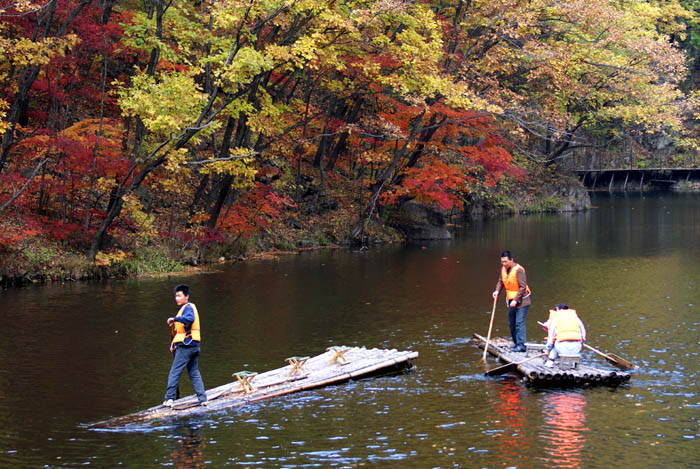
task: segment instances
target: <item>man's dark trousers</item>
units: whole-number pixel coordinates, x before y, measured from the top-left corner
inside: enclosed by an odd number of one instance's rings
[[[516,347],[525,347],[526,337],[526,316],[530,305],[522,307],[508,307],[508,314],[510,330],[512,338]]]
[[[186,367],[194,390],[197,395],[199,401],[203,402],[207,400],[206,394],[202,378],[198,368],[198,360],[200,353],[200,346],[199,342],[193,341],[191,345],[187,346],[178,343],[168,379],[165,400],[175,399],[178,385],[180,377]]]

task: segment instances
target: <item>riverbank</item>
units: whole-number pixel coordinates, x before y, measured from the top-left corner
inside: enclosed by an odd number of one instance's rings
[[[216,242],[182,242],[171,238],[145,243],[141,240],[118,244],[98,254],[94,262],[90,262],[85,252],[40,234],[7,251],[0,251],[0,287],[11,287],[34,284],[148,276],[200,274],[216,270],[221,263],[246,261],[253,259],[273,259],[310,250],[350,247],[347,235],[357,217],[358,205],[352,201],[339,198],[331,206],[320,210],[299,209],[250,237]],[[468,227],[474,220],[523,213],[580,211],[590,209],[590,199],[587,192],[575,178],[544,172],[521,181],[505,180],[489,189],[469,196],[465,201],[464,210],[439,211],[410,201],[366,222],[361,244],[365,247],[391,243],[452,238],[454,229]]]

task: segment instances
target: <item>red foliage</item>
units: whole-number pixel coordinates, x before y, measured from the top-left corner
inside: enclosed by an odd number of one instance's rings
[[[102,9],[99,2],[91,2],[70,24],[66,32],[77,35],[80,42],[63,56],[57,56],[42,68],[28,95],[18,136],[23,138],[13,149],[0,176],[0,205],[22,186],[38,163],[47,159],[27,191],[13,203],[12,221],[5,213],[0,218],[0,249],[16,246],[22,239],[43,233],[47,237],[69,243],[85,243],[104,216],[113,182],[125,178],[132,161],[124,152],[130,129],[121,127],[114,94],[103,93],[104,55],[108,65],[105,87],[109,88],[114,80],[125,80],[132,61],[145,59],[143,51],[131,51],[120,42],[125,24],[130,22],[130,12],[113,12],[107,25],[101,25]],[[346,143],[352,158],[341,154],[335,167],[338,173],[328,171],[325,181],[329,186],[347,184],[345,177],[359,165],[371,165],[374,177],[388,165],[401,149],[405,149],[402,160],[398,164],[397,187],[388,187],[380,201],[389,205],[405,198],[413,198],[443,210],[462,207],[461,197],[472,183],[491,185],[505,174],[517,174],[506,141],[499,136],[497,125],[491,117],[472,111],[454,110],[440,101],[429,104],[403,101],[367,75],[366,60],[379,65],[379,73],[386,73],[402,65],[397,58],[386,54],[343,57],[347,66],[342,72],[334,71],[334,80],[341,74],[350,85],[337,95],[346,102],[327,113],[321,100],[312,99],[302,113],[319,117],[289,133],[273,153],[287,159],[289,166],[310,164],[316,152],[320,134],[327,132],[333,140],[346,131],[351,132]],[[271,181],[285,177],[286,171],[264,166],[259,169],[255,187],[240,194],[234,204],[223,211],[214,230],[206,229],[201,222],[180,236],[184,241],[215,242],[271,229],[293,202],[270,187]],[[7,37],[32,37],[36,28],[36,14],[2,16],[1,20]],[[305,85],[303,77],[272,71],[271,86],[280,87],[294,76],[286,89],[300,91]],[[75,0],[57,0],[55,25],[63,24],[75,5]],[[0,84],[0,91],[12,101],[18,77],[10,76]],[[439,126],[433,133],[424,128],[408,142],[418,115],[424,124]],[[158,66],[164,71],[183,70],[184,66],[161,59]],[[352,122],[348,116],[358,103],[366,105]],[[126,219],[116,229],[124,231],[132,228]],[[298,123],[300,116],[289,114],[290,124]],[[147,183],[162,176],[155,170]],[[100,122],[95,116],[107,116]]]
[[[427,205],[433,205],[442,210],[463,207],[461,196],[469,192],[471,185],[480,184],[487,187],[493,185],[505,174],[518,175],[523,173],[513,166],[508,142],[499,135],[497,126],[493,118],[485,114],[468,110],[455,110],[439,102],[432,104],[421,120],[425,127],[434,127],[434,133],[421,132],[411,144],[412,152],[420,147],[421,155],[401,169],[398,187],[388,187],[379,199],[383,204],[394,204],[406,198],[416,199]],[[421,108],[407,105],[391,100],[386,100],[381,111],[377,113],[378,121],[393,125],[403,141],[411,132],[412,121],[421,113]],[[403,143],[397,144],[396,139],[372,137],[365,139],[377,150],[388,154],[387,162],[392,156]],[[380,133],[371,129],[368,133]]]
[[[97,197],[105,198],[105,194],[94,187],[99,178],[109,180],[126,172],[128,161],[121,153],[121,132],[114,121],[106,118],[102,122],[102,135],[98,138],[99,120],[88,118],[100,112],[117,117],[119,113],[114,96],[102,93],[104,60],[106,54],[110,68],[106,80],[107,88],[118,73],[114,68],[116,64],[131,63],[130,52],[119,44],[123,34],[122,24],[130,21],[132,13],[114,11],[105,25],[101,24],[103,10],[99,2],[91,2],[70,22],[64,34],[75,34],[80,41],[63,56],[57,55],[42,67],[28,94],[26,111],[17,130],[18,139],[0,175],[0,204],[14,195],[41,161],[46,161],[26,190],[11,206],[16,221],[10,223],[8,214],[1,214],[6,226],[1,242],[6,246],[15,239],[18,231],[8,228],[15,225],[23,237],[41,234],[52,240],[81,243],[88,240],[92,230],[84,228],[86,210],[92,220],[104,215],[94,208]],[[36,14],[4,15],[1,19],[7,37],[32,39],[36,29]],[[77,3],[69,0],[58,0],[53,21],[54,29],[66,22]],[[0,90],[12,102],[14,96],[12,80],[18,80],[20,70],[16,69],[0,86]],[[101,102],[106,104],[101,112]]]
[[[41,233],[41,226],[37,221],[31,218],[19,216],[12,216],[0,221],[0,252],[8,252],[20,248],[25,241],[38,235]]]
[[[421,167],[409,168],[404,172],[405,176],[399,187],[383,193],[380,199],[383,204],[394,204],[401,198],[407,197],[415,199],[426,205],[434,205],[441,210],[449,210],[453,208],[463,208],[463,203],[459,196],[466,188],[466,183],[470,179],[461,168],[449,165],[436,158],[430,158]]]
[[[227,213],[219,219],[217,226],[218,229],[236,236],[247,237],[256,231],[270,228],[274,220],[282,216],[284,209],[295,205],[289,198],[276,192],[266,185],[258,185],[252,190],[239,198]]]

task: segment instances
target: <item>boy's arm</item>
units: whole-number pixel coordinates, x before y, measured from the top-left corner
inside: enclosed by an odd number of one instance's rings
[[[176,322],[181,322],[186,326],[190,326],[194,321],[194,312],[191,306],[188,304],[185,308],[182,315],[178,317],[174,317],[173,320]]]

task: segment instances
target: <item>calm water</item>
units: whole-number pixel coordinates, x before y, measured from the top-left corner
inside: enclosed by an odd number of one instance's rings
[[[0,302],[5,332],[0,345],[0,467],[129,466],[355,467],[363,464],[384,467],[698,467],[700,403],[698,348],[700,344],[700,196],[595,196],[595,210],[582,214],[520,216],[476,225],[454,242],[384,248],[362,253],[336,250],[227,266],[225,273],[95,284],[71,284],[0,291]],[[299,393],[193,419],[173,420],[132,432],[101,432],[84,429],[84,424],[140,410],[161,403],[170,361],[166,318],[175,312],[170,289],[181,280],[190,284],[204,324],[201,369],[207,389],[232,381],[231,373],[245,369],[262,371],[282,366],[285,356],[318,354],[331,344],[416,350],[420,353],[414,372]],[[535,321],[546,319],[550,306],[565,301],[580,311],[593,346],[619,354],[640,366],[629,383],[616,389],[540,390],[523,386],[513,374],[485,379],[481,351],[469,341],[474,331],[486,335],[501,250],[509,247],[527,270],[534,300],[527,319],[529,341],[544,338]],[[508,335],[505,308],[499,303],[494,334]],[[181,386],[188,395],[192,389],[185,375]],[[606,365],[591,354],[585,358]]]

